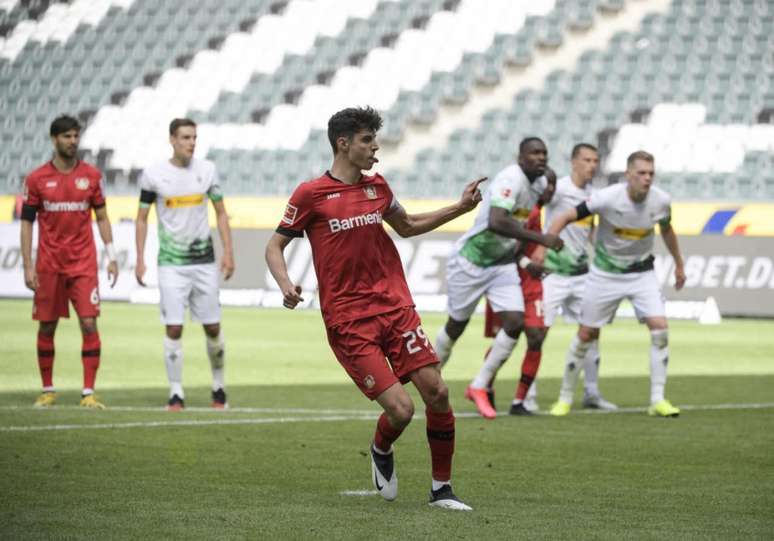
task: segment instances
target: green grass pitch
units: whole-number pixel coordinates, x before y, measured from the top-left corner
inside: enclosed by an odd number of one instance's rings
[[[458,419],[453,482],[457,493],[475,509],[472,513],[456,513],[428,507],[429,459],[422,414],[417,416],[396,445],[396,466],[400,482],[399,499],[388,503],[372,493],[367,450],[379,408],[362,397],[329,352],[319,312],[228,308],[223,311],[230,412],[209,412],[209,371],[201,328],[188,324],[184,334],[187,412],[165,413],[166,379],[161,353],[162,328],[156,307],[106,303],[99,321],[104,350],[96,391],[110,408],[102,412],[77,409],[81,381],[80,338],[75,320],[62,320],[56,342],[55,383],[59,390],[59,406],[43,412],[30,407],[40,388],[35,355],[35,324],[29,319],[30,301],[0,300],[0,539],[628,539],[774,539],[774,327],[770,321],[728,320],[713,328],[687,322],[671,322],[669,398],[684,410],[678,419],[652,419],[643,413],[649,396],[646,330],[629,320],[602,330],[601,388],[606,397],[626,409],[616,414],[591,414],[575,409],[566,419],[553,417],[480,419],[461,395],[480,364],[486,341],[481,337],[482,319],[475,317],[444,372]],[[557,395],[565,351],[575,328],[559,323],[547,338],[538,386],[541,408],[545,412]],[[524,343],[501,372],[497,388],[499,409],[504,410],[513,391]],[[423,314],[424,327],[431,337],[443,322],[443,314]]]

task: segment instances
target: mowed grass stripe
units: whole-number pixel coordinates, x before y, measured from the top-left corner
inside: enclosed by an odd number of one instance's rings
[[[311,422],[368,421],[372,421],[378,418],[377,413],[372,412],[352,411],[350,415],[340,415],[305,417],[250,418],[244,419],[219,419],[203,420],[199,419],[158,421],[143,421],[119,423],[85,424],[63,424],[14,426],[0,427],[0,432],[28,432],[54,430],[152,428],[161,427],[202,427],[216,425],[248,425]],[[685,405],[681,406],[681,410],[694,411],[767,409],[774,408],[774,403],[758,403],[756,404],[735,404]],[[615,411],[593,410],[580,410],[572,414],[579,414],[606,415],[636,413],[644,413],[647,408],[620,408]],[[475,413],[461,412],[454,415],[458,418],[475,418],[480,416]],[[124,407],[121,411],[148,411],[148,408],[136,408]],[[272,413],[282,413],[288,410],[271,410]],[[547,412],[541,412],[537,415],[548,416]],[[423,415],[415,415],[413,419],[419,419]],[[176,416],[186,412],[175,412]],[[164,411],[157,408],[151,411]],[[223,411],[221,415],[227,414]]]

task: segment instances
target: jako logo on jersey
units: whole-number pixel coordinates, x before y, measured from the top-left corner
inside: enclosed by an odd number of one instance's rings
[[[374,186],[366,186],[362,188],[364,192],[369,199],[376,199],[377,195],[376,190]]]
[[[55,180],[51,181],[46,182],[45,187],[48,188],[52,188],[57,186],[57,181]]]
[[[80,190],[87,190],[89,187],[89,182],[88,178],[82,177],[75,179],[75,186]]]
[[[81,201],[75,202],[71,201],[55,202],[44,200],[43,203],[44,210],[51,212],[85,211],[90,209],[90,203],[87,201]]]
[[[282,222],[291,225],[294,223],[297,215],[298,208],[288,203],[285,210],[282,218]]]
[[[338,219],[335,218],[327,220],[329,224],[332,234],[337,232],[367,225],[378,224],[382,224],[382,216],[381,212],[377,211],[373,213],[360,215],[355,217]]]
[[[336,193],[332,193],[327,195],[326,198],[328,200],[335,198],[338,198],[342,195],[338,192]]]

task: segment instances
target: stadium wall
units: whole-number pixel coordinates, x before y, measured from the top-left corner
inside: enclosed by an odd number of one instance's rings
[[[677,293],[671,286],[673,264],[661,241],[656,242],[656,271],[668,301],[686,301],[687,318],[696,305],[710,297],[714,297],[723,316],[774,317],[774,236],[752,236],[706,233],[699,235],[681,235],[680,241],[686,264],[687,282],[683,291]],[[460,236],[458,231],[438,231],[413,239],[396,239],[408,281],[418,306],[423,310],[445,310],[445,262],[454,242]],[[265,244],[272,233],[271,228],[235,228],[233,232],[237,269],[232,279],[223,284],[222,303],[274,307],[281,306],[281,295],[265,264],[263,254]],[[139,302],[158,302],[155,258],[149,255],[157,252],[156,228],[150,228],[146,248],[148,288],[139,287],[134,278],[134,224],[126,220],[114,224],[114,241],[119,256],[120,276],[115,289],[109,287],[104,271],[100,272],[100,290],[103,299]],[[24,286],[19,243],[19,223],[0,223],[0,296],[30,298],[32,293]],[[292,278],[308,292],[316,290],[316,283],[309,245],[305,239],[293,243],[287,248],[288,266]],[[104,269],[106,257],[98,241],[100,268]],[[316,306],[316,300],[313,295],[307,295],[307,306]]]

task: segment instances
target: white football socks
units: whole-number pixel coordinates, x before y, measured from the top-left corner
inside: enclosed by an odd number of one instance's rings
[[[172,339],[166,336],[163,341],[164,357],[170,389],[170,396],[177,395],[182,399],[184,396],[182,384],[183,356],[182,339]]]
[[[566,364],[559,399],[568,404],[572,404],[574,392],[577,382],[580,370],[583,364],[591,344],[590,342],[582,342],[576,334],[573,338],[566,355]]]
[[[454,344],[456,341],[448,336],[444,324],[438,332],[434,346],[435,351],[440,361],[441,367],[443,367],[449,360]]]
[[[598,338],[591,341],[585,357],[583,365],[584,375],[584,389],[586,394],[594,396],[599,396],[598,379],[599,364],[600,354],[599,356]]]
[[[651,335],[650,358],[651,380],[651,404],[655,404],[664,399],[665,386],[667,377],[667,368],[669,352],[668,347],[668,329],[652,330]]]
[[[217,337],[212,338],[205,333],[207,354],[210,362],[213,381],[211,390],[216,391],[225,387],[224,380],[224,360],[225,352],[223,335],[222,330]]]
[[[471,385],[473,388],[482,389],[487,388],[499,369],[508,359],[517,343],[517,339],[514,339],[508,336],[503,329],[500,329],[494,338],[492,346],[478,374],[474,379]]]

